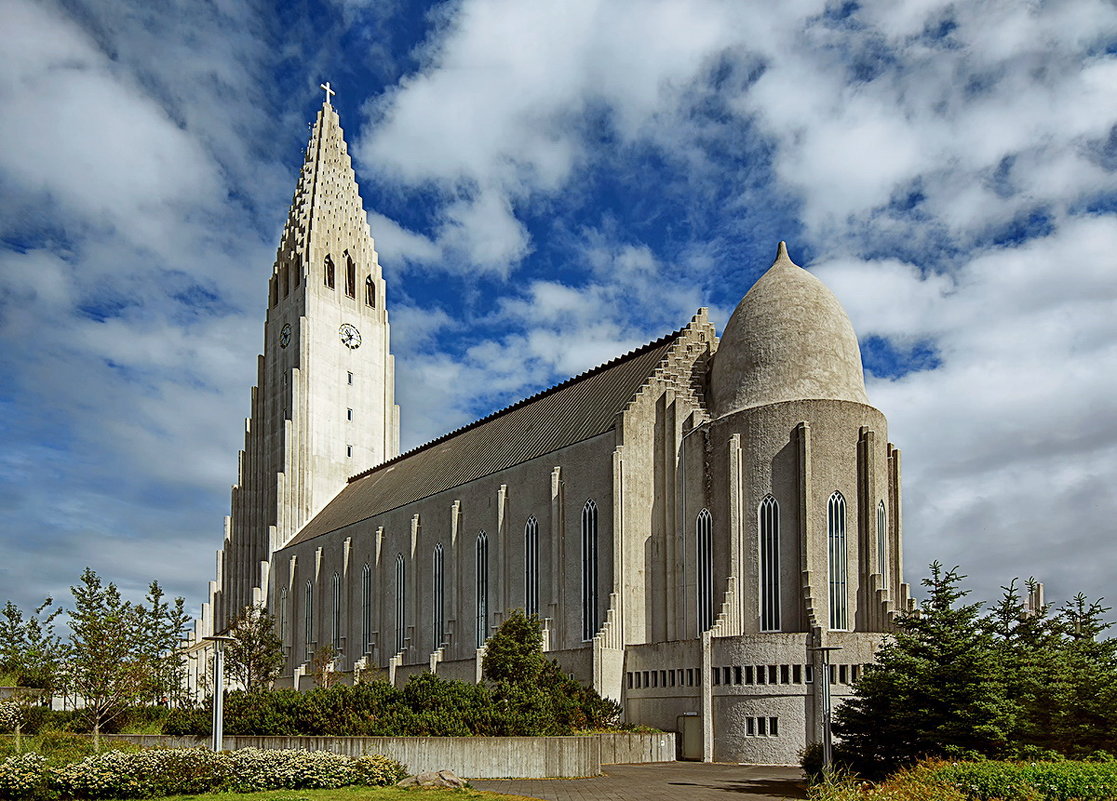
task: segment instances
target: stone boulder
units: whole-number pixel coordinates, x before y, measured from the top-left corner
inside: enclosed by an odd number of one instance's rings
[[[410,776],[398,782],[398,786],[405,787],[429,787],[464,788],[467,782],[449,770],[441,770],[436,772],[432,771]]]

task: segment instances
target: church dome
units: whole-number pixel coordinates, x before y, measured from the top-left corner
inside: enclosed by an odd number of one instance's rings
[[[713,416],[720,417],[741,409],[784,401],[807,399],[831,399],[868,403],[858,341],[850,321],[836,297],[820,280],[790,260],[784,242],[780,242],[775,262],[742,299],[725,328],[711,366],[710,385]]]

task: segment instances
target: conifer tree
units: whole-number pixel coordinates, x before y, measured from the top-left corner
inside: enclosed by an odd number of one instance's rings
[[[915,612],[902,614],[897,621],[899,631],[878,650],[877,663],[856,683],[856,694],[836,710],[834,730],[843,742],[838,754],[863,776],[879,776],[924,757],[961,757],[977,754],[995,756],[1009,751],[1016,710],[1007,702],[1004,682],[999,675],[993,638],[979,620],[980,604],[959,604],[967,593],[958,587],[963,575],[936,562],[931,565],[931,577],[922,581],[930,595]]]

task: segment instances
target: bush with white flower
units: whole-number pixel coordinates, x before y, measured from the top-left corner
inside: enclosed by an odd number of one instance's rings
[[[203,748],[188,749],[156,749],[134,753],[114,751],[99,754],[47,771],[49,784],[63,799],[131,799],[183,794],[199,794],[222,790],[245,792],[268,790],[331,789],[350,785],[379,786],[393,784],[406,775],[405,767],[394,760],[378,755],[350,757],[322,751],[245,749],[216,753]],[[7,793],[0,787],[0,799],[18,799],[24,796]]]
[[[46,758],[34,753],[22,753],[0,760],[0,799],[24,799],[32,796],[45,787],[46,777]]]

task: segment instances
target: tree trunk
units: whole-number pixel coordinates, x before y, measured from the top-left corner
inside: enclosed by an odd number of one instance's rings
[[[15,750],[17,754],[21,753],[21,722],[17,722],[14,728],[15,742]]]
[[[100,718],[98,715],[94,720],[93,731],[95,752],[99,753],[101,749],[100,732]]]

